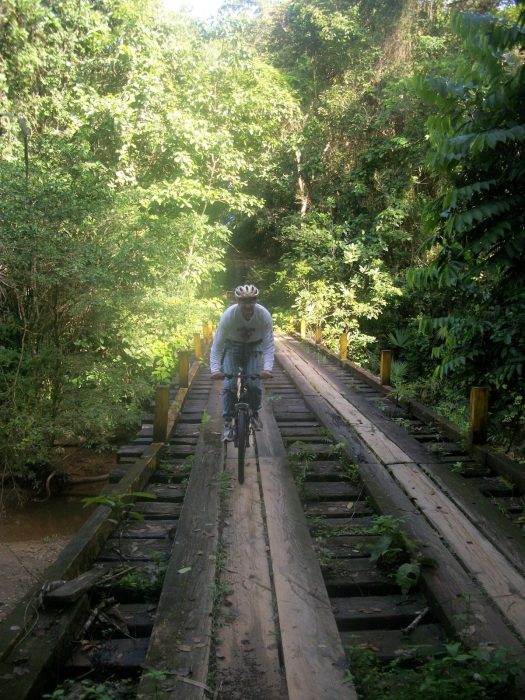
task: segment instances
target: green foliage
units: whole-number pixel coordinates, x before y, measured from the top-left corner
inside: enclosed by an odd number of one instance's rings
[[[500,391],[507,382],[518,383],[523,393],[525,349],[520,329],[525,321],[522,265],[525,236],[523,209],[524,198],[517,185],[525,173],[523,144],[525,133],[523,105],[525,96],[525,70],[519,55],[525,44],[523,17],[513,22],[501,17],[465,13],[453,15],[452,25],[472,62],[466,62],[454,81],[433,79],[422,83],[421,94],[440,111],[429,122],[432,151],[429,162],[431,168],[444,173],[447,187],[428,211],[427,225],[433,234],[429,244],[435,252],[432,264],[412,275],[412,283],[423,287],[446,289],[455,313],[423,321],[421,329],[437,338],[433,356],[439,361],[439,376],[454,374],[471,376],[473,383],[482,382]]]
[[[142,675],[142,679],[146,682],[146,686],[153,700],[163,700],[168,697],[169,690],[165,689],[170,686],[170,678],[168,672],[155,669],[145,671]]]
[[[373,338],[362,333],[358,320],[377,318],[388,301],[399,292],[386,270],[376,250],[367,243],[365,235],[353,240],[345,225],[336,226],[327,213],[312,212],[301,218],[295,216],[288,219],[279,236],[282,252],[281,263],[282,271],[278,272],[274,290],[290,299],[298,317],[313,325],[322,325],[324,338],[330,346],[336,343],[341,333],[347,332],[350,357],[358,360],[366,346]]]
[[[0,161],[0,251],[0,327],[1,477],[26,475],[37,482],[45,477],[45,464],[54,440],[65,433],[82,436],[94,444],[105,444],[124,428],[132,428],[155,383],[173,375],[177,351],[189,347],[194,329],[219,313],[222,303],[213,297],[230,233],[225,223],[253,213],[262,205],[258,191],[261,180],[270,176],[282,147],[282,129],[296,112],[296,102],[280,74],[258,56],[245,36],[205,34],[198,24],[181,15],[164,16],[156,1],[115,0],[93,3],[8,0],[3,6],[0,27],[0,99],[2,155]],[[22,137],[29,143],[28,179]]]
[[[134,599],[142,601],[157,601],[161,591],[166,569],[165,565],[159,565],[154,569],[139,571],[132,571],[121,576],[118,582],[118,587],[133,595]]]
[[[143,521],[144,517],[140,512],[132,510],[132,506],[131,499],[152,499],[156,498],[153,494],[145,492],[132,492],[122,495],[101,495],[82,498],[83,507],[89,507],[93,505],[101,505],[109,508],[113,517],[112,522],[117,525],[122,521],[130,518]]]
[[[294,479],[300,493],[303,498],[307,497],[306,487],[305,483],[311,462],[315,460],[315,454],[309,448],[307,444],[301,441],[295,441],[290,447],[288,456],[291,466]]]
[[[135,697],[136,687],[136,683],[134,679],[112,679],[111,681],[103,682],[93,681],[89,679],[84,679],[78,680],[72,679],[68,679],[51,693],[45,693],[42,697],[48,700],[131,700]]]
[[[415,546],[401,530],[402,521],[391,516],[374,516],[374,525],[370,532],[378,537],[377,541],[369,547],[371,555],[370,560],[374,563],[388,576],[394,579],[405,596],[419,581],[422,564],[431,562],[423,562],[421,555]]]
[[[420,700],[423,696],[429,700],[453,700],[459,697],[469,700],[498,700],[502,697],[518,699],[519,695],[515,683],[518,671],[517,667],[509,658],[504,650],[493,651],[483,647],[468,649],[456,642],[445,644],[445,653],[439,656],[432,656],[419,663],[403,664],[402,659],[395,660],[381,667],[376,655],[370,651],[356,647],[348,648],[349,664],[359,697],[365,700]]]
[[[278,264],[277,281],[271,286],[276,305],[291,306],[311,324],[321,324],[328,344],[335,349],[340,333],[347,332],[350,359],[366,364],[369,351],[387,324],[394,328],[399,325],[398,309],[409,304],[402,296],[405,267],[422,263],[419,247],[424,239],[419,220],[434,186],[424,175],[426,145],[424,123],[430,112],[417,98],[413,77],[422,67],[441,62],[454,39],[447,31],[444,20],[447,9],[444,3],[371,3],[352,0],[322,2],[311,0],[305,3],[285,2],[266,16],[266,35],[272,58],[300,95],[304,113],[291,134],[296,151],[283,160],[283,175],[268,193],[266,208],[258,218],[256,231],[268,241],[267,247]]]
[[[518,186],[523,169],[523,9],[489,0],[469,0],[461,6],[495,15],[458,14],[449,28],[449,3],[442,1],[282,0],[276,3],[228,2],[216,21],[205,26],[181,14],[164,15],[156,1],[115,0],[93,3],[6,0],[0,25],[0,110],[1,115],[0,215],[0,447],[2,476],[42,482],[52,443],[66,433],[84,437],[91,444],[106,445],[120,430],[132,429],[156,382],[171,378],[178,350],[188,348],[194,330],[209,318],[217,318],[223,302],[216,298],[229,245],[266,257],[267,265],[256,264],[254,279],[269,292],[264,301],[322,326],[325,339],[335,349],[340,333],[347,333],[350,357],[365,364],[392,332],[403,369],[402,388],[439,366],[435,381],[444,386],[448,375],[488,383],[495,390],[494,419],[519,428],[517,443],[523,442],[521,403],[525,349],[519,330],[525,321],[520,262],[523,251],[522,196]],[[431,247],[423,249],[422,213],[426,208]],[[423,285],[416,294],[406,292],[407,277]],[[510,385],[516,393],[509,403],[500,398]],[[440,76],[424,82],[414,80],[420,74]],[[429,141],[433,151],[425,166]]]
[[[402,387],[405,383],[408,370],[408,365],[406,362],[398,360],[392,360],[391,367],[391,382],[392,386],[398,388]]]

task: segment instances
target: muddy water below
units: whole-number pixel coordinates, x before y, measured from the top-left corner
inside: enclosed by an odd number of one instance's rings
[[[84,508],[82,501],[84,497],[98,495],[106,485],[108,480],[98,479],[94,482],[73,484],[62,487],[62,492],[43,501],[31,500],[32,496],[27,493],[25,502],[19,506],[14,492],[2,492],[3,514],[0,518],[0,622],[7,618],[16,605],[21,602],[28,593],[46,580],[46,570],[57,558],[65,545],[78,531],[94,510],[95,506]],[[61,453],[62,463],[58,466],[74,480],[108,475],[116,461],[114,453],[99,454],[83,448],[66,448]]]
[[[29,502],[21,506],[9,506],[4,516],[0,520],[0,542],[15,542],[38,541],[53,538],[66,538],[72,536],[81,526],[93,511],[93,507],[84,508],[80,497],[62,496],[51,498],[43,502]]]

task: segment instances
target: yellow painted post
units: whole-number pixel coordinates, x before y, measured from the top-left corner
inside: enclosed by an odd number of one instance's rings
[[[207,325],[208,325],[208,342],[211,344],[213,340],[213,336],[214,330],[213,322],[210,320]]]
[[[315,329],[315,340],[316,344],[320,344],[322,341],[322,335],[321,326],[319,325],[317,325]]]
[[[383,385],[390,385],[391,381],[392,350],[381,350],[380,359],[380,383]]]
[[[471,444],[481,444],[486,443],[488,423],[488,414],[489,392],[488,388],[484,387],[472,387],[470,395],[470,427],[469,436]]]
[[[304,339],[306,338],[306,322],[305,320],[301,320],[300,323],[300,337]]]
[[[348,339],[347,334],[343,333],[340,337],[339,342],[339,352],[340,358],[343,362],[347,359]]]
[[[204,323],[202,326],[202,336],[206,345],[210,344],[209,343],[208,323]]]
[[[169,405],[169,385],[165,384],[156,386],[153,434],[153,442],[165,442],[167,438],[168,415]]]
[[[178,354],[178,366],[179,384],[179,388],[187,388],[189,381],[189,351],[180,351]]]
[[[196,359],[201,359],[202,357],[202,346],[201,337],[199,333],[194,333],[194,351]]]

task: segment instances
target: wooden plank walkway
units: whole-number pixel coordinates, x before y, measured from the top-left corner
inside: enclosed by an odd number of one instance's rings
[[[337,433],[348,435],[350,441],[355,440],[343,426],[349,424],[361,440],[374,454],[368,457],[365,469],[376,479],[384,480],[380,470],[387,466],[391,476],[405,491],[412,501],[419,495],[418,507],[430,523],[440,532],[443,526],[450,547],[493,599],[508,623],[523,635],[525,631],[525,582],[522,576],[487,538],[483,537],[456,504],[443,494],[439,494],[436,485],[419,469],[412,456],[390,441],[387,435],[364,416],[335,389],[329,377],[323,376],[322,369],[301,357],[281,341],[277,341],[278,359],[306,395],[307,402],[318,406]],[[490,638],[491,630],[511,648],[516,648],[516,640],[500,626],[489,612],[476,622],[477,632],[483,627]],[[447,581],[440,584],[443,595],[447,596]],[[452,597],[453,585],[450,581],[448,595]],[[400,458],[399,462],[391,461],[396,453]],[[407,514],[415,508],[408,502]],[[524,648],[518,643],[522,655]],[[481,602],[480,611],[484,608]]]
[[[270,404],[267,403],[261,413],[265,429],[256,436],[268,534],[288,693],[290,700],[353,700],[357,697],[353,685],[345,680],[346,662],[344,651],[317,558],[311,540],[304,513],[286,457],[286,452]]]
[[[195,454],[195,458],[174,540],[172,553],[166,573],[146,660],[146,669],[163,671],[167,679],[161,683],[163,692],[170,698],[183,697],[187,700],[201,700],[204,696],[208,672],[212,625],[213,593],[218,536],[219,502],[218,494],[222,446],[220,440],[221,419],[216,417],[202,426]],[[141,679],[139,694],[145,699],[159,697],[158,681],[145,674]],[[220,387],[215,383],[211,391],[207,409],[209,416],[220,416]]]
[[[243,700],[247,697],[268,700],[284,700],[288,697],[284,676],[279,657],[279,633],[274,604],[268,550],[266,542],[263,507],[253,443],[246,452],[245,479],[242,485],[237,482],[237,451],[231,442],[227,447],[226,472],[228,486],[223,497],[223,526],[221,542],[224,553],[224,564],[220,579],[220,585],[224,598],[217,635],[216,682],[220,697],[230,700]]]

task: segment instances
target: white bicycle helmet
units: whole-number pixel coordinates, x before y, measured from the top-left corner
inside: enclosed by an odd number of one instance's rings
[[[259,291],[255,286],[250,284],[238,286],[235,290],[235,298],[238,300],[249,300],[256,299],[259,293]]]

